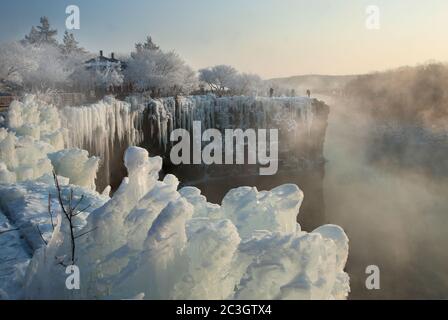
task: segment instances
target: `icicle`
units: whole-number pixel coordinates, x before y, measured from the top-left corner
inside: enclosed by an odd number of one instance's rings
[[[87,149],[90,153],[98,156],[104,161],[106,166],[110,166],[107,162],[113,149],[115,138],[121,143],[129,145],[138,145],[141,141],[143,137],[142,127],[143,117],[141,110],[133,110],[130,103],[117,100],[112,97],[106,97],[97,103],[85,106],[73,107],[64,107],[60,112],[62,127],[67,128],[68,131],[65,143],[67,148],[74,148]]]

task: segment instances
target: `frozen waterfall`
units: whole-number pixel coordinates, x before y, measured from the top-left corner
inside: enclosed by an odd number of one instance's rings
[[[314,139],[312,131],[317,125],[315,119],[316,107],[311,99],[304,97],[273,97],[275,98],[238,96],[230,97],[217,97],[213,95],[195,96],[182,96],[154,99],[135,94],[122,101],[109,97],[90,105],[74,107],[66,107],[60,110],[62,127],[66,128],[65,147],[87,149],[90,154],[99,156],[101,160],[99,175],[101,181],[97,181],[101,189],[110,184],[117,186],[120,181],[112,181],[111,170],[116,170],[116,165],[125,173],[120,161],[126,148],[133,145],[142,145],[159,155],[167,155],[172,145],[169,139],[171,131],[180,128],[192,131],[193,121],[201,121],[202,131],[214,127],[222,132],[226,129],[279,129],[280,141],[280,152],[287,161],[296,165],[305,158],[313,158],[316,153],[310,151],[319,139]],[[314,135],[318,138],[320,133]]]
[[[222,131],[226,129],[275,128],[285,131],[292,136],[297,136],[302,132],[310,133],[313,122],[313,107],[312,100],[304,97],[278,97],[274,98],[238,96],[230,97],[216,97],[212,95],[206,96],[191,96],[172,98],[150,99],[144,102],[148,109],[151,131],[151,138],[156,139],[163,150],[167,150],[171,131],[178,128],[192,130],[193,121],[201,121],[203,130],[214,128]]]

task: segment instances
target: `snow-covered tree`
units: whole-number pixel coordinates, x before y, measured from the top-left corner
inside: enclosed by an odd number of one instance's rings
[[[95,70],[94,79],[94,83],[95,81],[96,85],[106,89],[112,86],[120,86],[123,82],[124,81],[124,77],[120,69],[115,66],[111,64],[107,64],[104,68]]]
[[[67,83],[69,75],[73,72],[73,68],[67,59],[64,59],[58,47],[49,44],[31,45],[17,42],[5,44],[0,45],[0,79],[3,85],[13,85],[25,90],[30,91],[36,89],[40,89],[56,88]]]
[[[33,58],[32,52],[20,43],[16,42],[0,44],[0,81],[4,90],[7,90],[13,87],[20,87],[23,85],[24,75],[31,70],[37,68],[36,62]]]
[[[58,47],[48,44],[42,44],[39,46],[27,46],[26,48],[31,52],[33,60],[35,64],[35,68],[28,70],[24,74],[24,83],[27,88],[36,89],[56,88],[67,83],[68,78],[72,71],[68,66],[67,62],[62,55]]]
[[[33,25],[28,35],[25,35],[25,37],[23,41],[24,44],[37,44],[41,42],[41,38],[39,33],[35,27]]]
[[[143,43],[137,43],[135,46],[137,51],[144,50],[144,49],[149,50],[159,50],[160,48],[152,41],[152,37],[150,36],[149,36],[145,39],[147,40]]]
[[[125,71],[125,75],[128,81],[132,83],[140,90],[150,90],[156,94],[168,94],[189,93],[197,87],[197,78],[195,73],[185,62],[179,55],[174,52],[166,52],[149,45],[142,45],[136,44],[136,51],[131,53],[131,57],[127,62],[127,67]],[[147,44],[153,42],[147,40]]]
[[[243,73],[235,76],[229,88],[232,93],[240,95],[257,95],[265,92],[266,85],[265,85],[263,80],[258,75],[254,74]]]
[[[67,31],[65,31],[63,39],[63,41],[60,47],[63,54],[66,55],[80,54],[85,53],[85,50],[79,46],[79,42],[75,39],[74,34]]]
[[[225,65],[218,65],[216,66],[199,70],[199,80],[204,82],[210,87],[211,91],[217,93],[221,94],[230,89],[234,85],[236,77],[238,73],[236,69],[231,66]]]
[[[49,21],[47,17],[40,17],[40,26],[35,27],[33,26],[29,34],[25,36],[24,42],[30,44],[38,44],[36,45],[44,44],[57,45],[57,41],[55,38],[57,34],[57,30],[51,28]]]
[[[224,93],[240,95],[255,95],[263,91],[265,86],[263,81],[257,74],[240,73],[234,68],[232,66],[224,65],[217,65],[217,66],[206,68],[199,70],[199,80],[207,84],[212,92],[219,94],[224,94]]]

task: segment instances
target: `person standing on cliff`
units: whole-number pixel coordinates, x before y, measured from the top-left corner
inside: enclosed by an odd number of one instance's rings
[[[272,97],[273,97],[274,93],[274,89],[272,88],[270,88],[269,92],[269,96]]]
[[[308,97],[309,98],[310,98],[311,92],[308,88],[306,92],[306,93]]]

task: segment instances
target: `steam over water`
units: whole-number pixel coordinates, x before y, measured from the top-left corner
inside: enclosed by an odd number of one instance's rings
[[[448,182],[444,179],[422,173],[418,170],[402,168],[398,170],[396,166],[375,166],[368,161],[369,147],[381,147],[370,144],[370,130],[373,124],[365,116],[357,114],[346,102],[334,100],[326,96],[322,100],[326,101],[331,107],[324,151],[327,161],[324,182],[324,195],[327,218],[329,222],[342,225],[350,240],[350,250],[347,270],[351,278],[351,299],[363,298],[368,299],[392,299],[405,298],[409,299],[448,298],[448,253],[444,246],[448,241],[446,229],[448,225]],[[365,286],[366,277],[365,270],[368,265],[377,265],[380,269],[381,290],[367,290]]]

